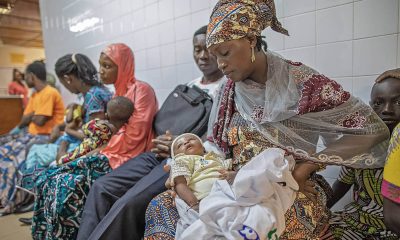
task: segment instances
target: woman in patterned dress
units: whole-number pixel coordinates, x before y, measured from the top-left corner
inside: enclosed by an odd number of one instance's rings
[[[217,58],[219,67],[229,79],[221,88],[210,115],[209,141],[213,143],[228,157],[232,157],[235,172],[267,147],[278,147],[284,149],[289,157],[293,157],[297,162],[293,174],[300,187],[294,204],[286,213],[286,229],[279,239],[316,239],[328,229],[329,211],[325,206],[331,192],[326,180],[314,173],[326,164],[338,164],[360,168],[383,166],[384,160],[384,150],[389,135],[387,129],[370,107],[353,97],[338,84],[301,63],[288,61],[267,50],[262,50],[261,32],[268,26],[279,33],[288,34],[281,26],[275,15],[275,7],[272,0],[240,0],[236,1],[220,0],[214,8],[208,27],[207,40],[207,47]],[[175,229],[178,215],[170,194],[166,192],[154,198],[147,209],[145,239],[174,239]],[[356,146],[350,143],[362,143]]]

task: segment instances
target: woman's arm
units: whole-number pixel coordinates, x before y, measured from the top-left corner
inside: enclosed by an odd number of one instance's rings
[[[299,191],[301,192],[307,197],[314,202],[316,202],[317,196],[317,191],[314,187],[314,183],[311,181],[309,179],[312,173],[317,171],[318,169],[319,171],[319,166],[316,164],[309,162],[301,162],[303,163],[298,163],[295,165],[295,169],[293,170],[292,174],[294,178],[297,182],[299,186]]]
[[[187,182],[184,176],[179,176],[174,179],[175,185],[175,190],[179,197],[186,202],[188,206],[195,210],[198,209],[198,205],[199,201],[190,189],[187,184]]]

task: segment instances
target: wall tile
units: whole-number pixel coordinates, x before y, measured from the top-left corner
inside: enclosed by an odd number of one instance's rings
[[[144,0],[134,0],[133,2],[132,0],[132,4],[131,7],[132,5],[132,10],[136,10],[142,8],[144,5]]]
[[[396,60],[397,38],[397,34],[395,35],[391,35],[371,38],[359,40],[354,41],[354,53],[353,59],[354,73],[357,77],[357,75],[366,75],[379,74],[388,69],[396,67]]]
[[[145,29],[146,43],[146,48],[150,48],[153,47],[158,46],[160,42],[159,33],[159,27],[157,26],[153,26]]]
[[[352,3],[354,1],[352,0],[316,0],[316,8],[319,9],[327,8],[336,6],[348,3]]]
[[[200,10],[208,9],[209,7],[209,1],[205,0],[190,0],[191,6],[191,10],[192,12],[196,12]]]
[[[133,44],[135,49],[138,50],[145,49],[146,47],[146,36],[145,34],[146,30],[144,29],[142,30],[141,30],[134,32],[133,37]]]
[[[192,63],[187,63],[185,64],[181,64],[177,65],[177,84],[185,84],[194,79],[193,77],[192,70]]]
[[[191,38],[192,34],[193,34],[191,30],[191,16],[189,15],[175,19],[174,25],[176,30],[175,31],[175,37],[176,41],[178,41],[186,39]]]
[[[189,14],[191,9],[190,8],[190,1],[186,0],[174,0],[174,6],[175,12],[174,10],[175,17],[177,17]]]
[[[159,69],[152,69],[154,70],[150,70],[146,71],[146,76],[145,81],[151,85],[154,89],[160,89],[161,79],[162,79],[161,74],[161,70]]]
[[[160,43],[163,44],[171,43],[175,42],[175,35],[174,31],[171,30],[174,29],[174,20],[171,19],[171,20],[166,21],[161,24],[158,26],[159,32]]]
[[[139,50],[141,51],[136,51],[134,52],[135,58],[135,70],[139,71],[143,71],[143,70],[147,69],[146,51],[147,50]]]
[[[379,75],[373,75],[369,76],[355,77],[353,79],[353,86],[357,86],[353,88],[353,95],[359,98],[365,102],[367,104],[369,104],[370,98],[370,93],[372,88],[374,84],[376,79]]]
[[[156,94],[159,106],[161,106],[172,91],[174,89],[159,89],[161,90],[156,90]]]
[[[165,21],[173,18],[174,16],[174,1],[172,0],[161,0],[159,3],[159,14],[160,22],[164,22]]]
[[[291,17],[286,18],[284,21],[284,25],[289,32],[290,36],[289,37],[285,36],[285,49],[315,45],[315,12],[311,12],[313,13],[308,13]]]
[[[158,88],[163,89],[167,89],[171,88],[171,86],[175,87],[177,82],[177,73],[175,65],[170,67],[165,67],[161,68],[161,80],[159,84]]]
[[[290,60],[294,61],[298,61],[309,66],[313,68],[315,68],[315,57],[316,51],[314,46],[312,47],[308,47],[293,49],[285,50],[280,52],[284,57]]]
[[[147,49],[146,48],[147,68],[149,69],[160,68],[161,64],[160,55],[161,57],[160,51],[160,47],[155,47]]]
[[[268,29],[264,30],[263,35],[266,36],[265,41],[266,41],[268,45],[268,49],[275,51],[284,49],[284,35],[276,32],[270,28],[266,28]]]
[[[194,32],[198,30],[201,27],[208,24],[209,18],[209,16],[211,13],[209,9],[206,9],[192,14],[191,17],[191,36],[193,36]]]
[[[192,46],[192,39],[187,39],[189,40],[185,40],[177,42],[176,43],[175,47],[176,53],[176,60],[177,64],[190,63],[192,60],[192,50],[191,52]]]
[[[345,90],[351,93],[353,93],[353,79],[352,77],[348,77],[340,78],[334,77],[333,80],[334,80],[340,84],[343,88]]]
[[[365,1],[355,2],[354,5],[354,38],[361,38],[381,35],[395,33],[398,31],[398,27],[399,17],[398,19],[399,11],[399,7],[398,0],[386,0],[382,1],[370,0],[363,0]]]
[[[347,4],[340,6],[317,11],[316,16],[316,34],[317,44],[347,40],[351,40],[353,33],[353,4]]]
[[[136,30],[141,29],[145,27],[145,16],[144,11],[139,10],[132,13],[132,17],[135,27]]]
[[[398,37],[397,52],[397,67],[400,67],[400,34],[398,34],[397,37]]]
[[[318,45],[316,49],[316,67],[319,72],[330,77],[337,77],[352,76],[352,41],[347,41],[345,42],[341,42],[328,44]]]
[[[173,42],[172,44],[164,45],[160,47],[161,49],[161,65],[162,67],[174,65],[176,64],[176,60],[175,45]]]
[[[282,0],[283,2],[283,6],[284,16],[291,16],[307,12],[314,11],[316,6],[315,1],[316,0],[300,0],[302,1],[296,0]]]
[[[145,7],[145,17],[146,25],[149,26],[156,24],[160,21],[159,20],[158,15],[159,17],[158,10],[158,4],[154,3],[156,4],[152,4]]]

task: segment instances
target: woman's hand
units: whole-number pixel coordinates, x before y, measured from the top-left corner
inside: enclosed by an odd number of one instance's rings
[[[151,152],[155,153],[157,159],[164,159],[170,157],[170,149],[174,138],[169,130],[167,130],[165,134],[162,135],[157,137],[157,138],[152,140],[152,142],[154,146],[151,150]]]
[[[235,171],[230,171],[223,169],[217,171],[221,174],[219,178],[222,180],[227,180],[230,185],[232,185],[236,176],[237,172]]]
[[[400,68],[396,68],[398,69],[394,69],[386,71],[379,76],[376,80],[376,82],[380,82],[387,78],[393,78],[400,79]]]
[[[292,174],[294,178],[297,182],[299,186],[299,191],[301,192],[308,198],[315,203],[316,203],[317,199],[317,191],[314,187],[315,183],[309,180],[310,177],[312,173],[319,169],[319,166],[313,163],[307,162],[303,162],[305,163],[299,163],[295,165],[295,168]]]

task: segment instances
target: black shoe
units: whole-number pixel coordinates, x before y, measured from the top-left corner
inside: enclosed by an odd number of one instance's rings
[[[22,223],[26,225],[31,225],[32,223],[32,218],[19,218],[18,220]]]

